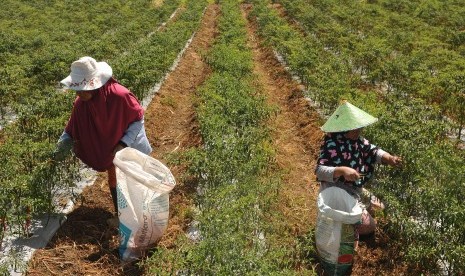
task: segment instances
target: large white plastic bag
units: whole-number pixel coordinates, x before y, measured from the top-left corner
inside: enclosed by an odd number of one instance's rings
[[[329,187],[319,193],[317,202],[318,208],[318,218],[315,232],[316,246],[321,259],[324,270],[326,275],[343,275],[349,271],[352,264],[354,244],[354,235],[353,224],[360,223],[363,210],[359,202],[352,196],[342,189],[337,187]]]
[[[120,245],[119,250],[120,256],[123,261],[128,261],[140,258],[144,255],[146,250],[153,246],[162,236],[167,226],[169,214],[169,193],[175,186],[175,180],[169,169],[159,161],[135,149],[129,147],[117,152],[113,161],[116,167],[119,226],[120,240]]]

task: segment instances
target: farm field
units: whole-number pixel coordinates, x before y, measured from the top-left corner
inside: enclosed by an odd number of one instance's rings
[[[60,0],[50,6],[37,0],[35,5],[9,0],[0,16],[5,19],[9,8],[37,15],[41,13],[61,20],[59,24],[40,18],[17,25],[14,20],[1,22],[1,31],[15,26],[14,31],[3,33],[0,56],[6,66],[0,70],[0,114],[13,113],[17,119],[0,130],[0,160],[2,164],[0,186],[0,237],[12,233],[21,237],[29,235],[31,218],[59,210],[55,198],[57,190],[72,193],[73,183],[79,179],[79,161],[73,156],[58,164],[49,160],[71,110],[74,93],[58,89],[57,84],[69,71],[69,64],[80,56],[91,55],[112,65],[115,77],[142,99],[150,99],[145,111],[145,128],[153,149],[151,155],[169,166],[178,184],[170,194],[170,216],[167,230],[155,248],[142,261],[122,264],[118,255],[118,230],[107,225],[106,220],[111,217],[113,208],[105,173],[99,173],[96,181],[75,198],[75,208],[46,247],[35,251],[25,270],[26,275],[242,275],[318,275],[321,271],[314,245],[314,230],[317,218],[316,201],[319,187],[314,172],[323,133],[320,129],[326,118],[342,100],[346,99],[379,118],[379,122],[366,129],[365,136],[386,150],[403,156],[406,164],[400,170],[380,166],[369,188],[387,203],[386,211],[378,217],[379,225],[375,235],[362,239],[354,261],[352,275],[460,275],[465,273],[464,225],[465,163],[460,141],[446,138],[453,129],[460,135],[465,116],[460,112],[465,89],[463,82],[465,9],[456,2],[380,0],[338,5],[336,1],[186,0],[134,1],[130,3],[115,0],[95,6],[90,15],[78,13],[75,20],[94,15],[93,24],[83,24],[82,30],[53,10],[60,7]],[[390,25],[394,31],[379,41],[381,25],[396,21],[400,26]],[[111,21],[110,13],[118,13],[125,22]],[[75,29],[66,37],[70,43],[63,43],[62,30]],[[404,20],[416,27],[404,29]],[[41,23],[44,29],[29,29]],[[55,35],[49,31],[59,25]],[[82,41],[73,37],[82,34]]]

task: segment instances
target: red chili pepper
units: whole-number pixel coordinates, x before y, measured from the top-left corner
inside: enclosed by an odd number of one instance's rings
[[[346,264],[351,263],[353,259],[353,255],[351,254],[343,254],[345,255],[340,255],[338,258],[338,263],[342,264]]]

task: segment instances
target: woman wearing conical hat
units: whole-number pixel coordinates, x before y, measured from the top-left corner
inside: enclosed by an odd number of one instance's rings
[[[374,208],[384,208],[384,205],[375,197],[362,187],[372,178],[375,164],[384,164],[392,166],[400,166],[402,161],[400,157],[392,155],[372,144],[367,140],[360,136],[363,128],[376,122],[378,119],[358,108],[348,102],[345,102],[337,108],[327,121],[321,128],[326,133],[320,149],[320,154],[317,162],[316,173],[317,178],[320,183],[320,190],[335,186],[343,189],[360,201],[368,206],[362,216],[362,223],[356,227],[356,236],[370,234],[374,232],[376,224],[370,213]]]

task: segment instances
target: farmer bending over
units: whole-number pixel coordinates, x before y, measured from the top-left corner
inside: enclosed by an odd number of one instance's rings
[[[112,68],[105,62],[97,62],[93,57],[83,57],[71,64],[71,74],[60,82],[68,88],[75,91],[77,96],[75,100],[71,115],[64,131],[59,139],[55,153],[56,160],[62,160],[68,154],[71,148],[80,160],[98,172],[108,171],[108,182],[116,214],[118,211],[117,203],[116,178],[115,168],[113,161],[115,153],[125,147],[132,147],[148,155],[152,150],[146,135],[144,125],[144,111],[134,94],[115,80],[112,76]]]

